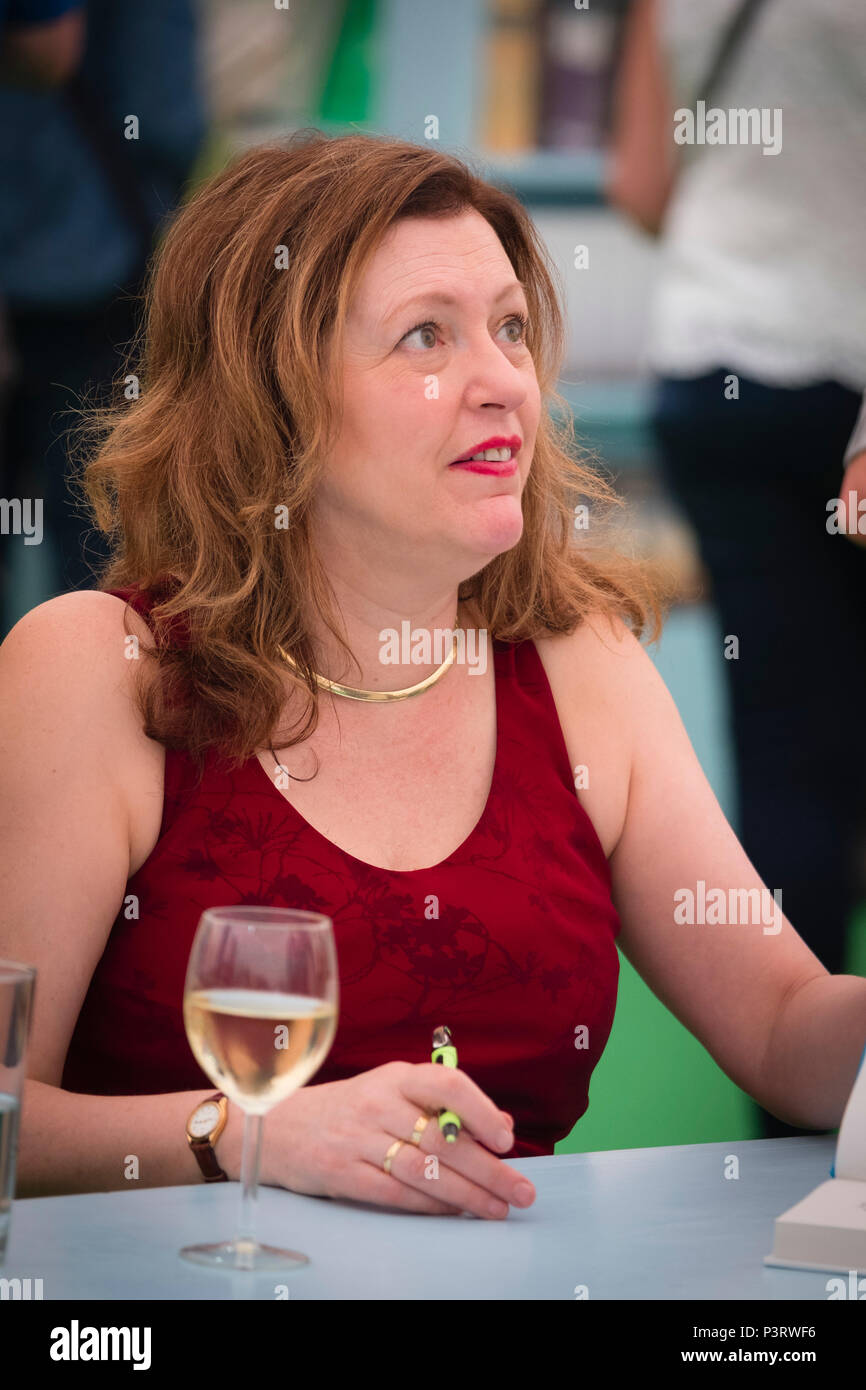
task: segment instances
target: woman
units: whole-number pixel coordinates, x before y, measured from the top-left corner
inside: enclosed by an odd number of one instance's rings
[[[301,1192],[365,1200],[413,1211],[499,1217],[534,1200],[533,1185],[501,1159],[550,1152],[586,1109],[588,1083],[613,1021],[620,945],[656,992],[745,1090],[799,1125],[837,1125],[866,1039],[866,981],[829,975],[790,925],[683,925],[683,891],[761,889],[702,773],[672,702],[636,635],[658,608],[636,570],[599,547],[575,548],[574,496],[605,502],[607,489],[567,455],[544,407],[555,385],[563,338],[559,303],[531,223],[519,204],[434,149],[359,135],[327,140],[316,132],[243,155],[192,199],[167,234],[150,287],[140,397],[111,415],[84,478],[100,526],[113,534],[116,558],[95,590],[60,596],[26,614],[0,649],[3,836],[6,886],[0,953],[37,964],[39,979],[18,1164],[26,1193],[121,1188],[130,1152],[146,1186],[202,1180],[184,1130],[191,1111],[211,1093],[187,1046],[181,1015],[184,964],[203,907],[249,901],[324,910],[334,919],[342,1004],[337,1038],[320,1074],[269,1116],[262,1180]],[[423,1060],[433,1025],[452,1025],[462,1065],[450,1073]],[[240,1117],[232,1106],[213,1159],[230,1178],[238,1177]],[[448,637],[444,656],[387,645],[405,622],[411,632]],[[448,1104],[465,1122],[452,1146],[424,1118]],[[426,1155],[440,1158],[435,1196],[426,1177]]]

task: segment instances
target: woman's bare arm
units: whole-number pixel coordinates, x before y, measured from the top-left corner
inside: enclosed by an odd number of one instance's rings
[[[123,898],[130,864],[131,807],[140,806],[153,789],[153,742],[145,737],[133,696],[133,663],[124,657],[124,604],[113,596],[86,590],[52,599],[21,618],[0,647],[0,955],[38,967],[19,1134],[18,1193],[23,1196],[202,1181],[185,1136],[185,1121],[197,1102],[213,1091],[118,1097],[79,1095],[59,1089],[65,1058],[80,1008]],[[216,1147],[220,1163],[231,1178],[239,1175],[241,1114],[230,1104],[229,1122]],[[139,1158],[139,1177],[130,1179],[130,1155]]]
[[[202,1091],[120,1097],[76,1094],[30,1078],[24,1084],[16,1195],[28,1197],[202,1183],[202,1173],[185,1136],[186,1121],[196,1105],[214,1093],[213,1085]],[[229,1103],[227,1124],[216,1144],[218,1162],[231,1180],[240,1176],[243,1115],[236,1105]]]
[[[785,885],[764,885],[727,821],[700,766],[670,694],[645,650],[620,622],[613,628],[593,619],[567,641],[573,688],[605,709],[626,746],[630,769],[624,825],[610,856],[614,898],[623,922],[618,944],[660,1000],[694,1034],[732,1080],[778,1118],[807,1129],[838,1126],[866,1041],[866,978],[829,974],[775,903],[771,891]],[[713,908],[701,909],[701,882],[705,903],[710,890],[722,890],[728,921],[712,922]],[[685,922],[689,893],[703,921]]]
[[[665,70],[658,40],[658,0],[635,0],[627,16],[620,68],[616,84],[612,138],[606,180],[606,194],[610,201],[652,235],[659,233],[673,185],[676,165],[673,138],[673,115]]]

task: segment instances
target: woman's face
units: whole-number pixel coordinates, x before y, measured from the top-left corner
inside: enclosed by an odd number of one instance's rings
[[[338,442],[326,462],[316,506],[316,520],[325,555],[336,560],[335,547],[363,562],[363,557],[441,583],[458,583],[519,542],[523,527],[521,495],[530,467],[539,420],[540,395],[533,362],[519,318],[529,307],[509,260],[492,227],[474,210],[447,218],[406,218],[391,228],[369,264],[349,309],[344,338],[342,427]],[[450,465],[493,438],[521,440],[512,457],[517,469],[509,475],[476,472]]]

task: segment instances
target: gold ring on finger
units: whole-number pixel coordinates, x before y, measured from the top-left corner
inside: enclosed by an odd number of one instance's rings
[[[424,1130],[429,1122],[430,1116],[426,1114],[422,1114],[417,1119],[409,1142],[415,1145],[420,1145],[420,1141]]]
[[[398,1150],[406,1141],[400,1139],[396,1139],[389,1148],[385,1157],[383,1165],[386,1173],[390,1174],[391,1168],[392,1160]]]

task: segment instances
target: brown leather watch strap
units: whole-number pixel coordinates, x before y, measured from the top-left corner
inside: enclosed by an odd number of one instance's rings
[[[213,1144],[208,1136],[192,1137],[188,1136],[188,1141],[200,1167],[205,1182],[228,1181],[228,1176],[219,1164]],[[218,1092],[202,1101],[200,1105],[225,1101],[227,1106],[227,1099],[223,1092]],[[224,1123],[220,1128],[220,1133],[224,1128]]]
[[[207,1137],[190,1141],[190,1145],[197,1159],[205,1181],[209,1182],[218,1181],[228,1181],[228,1176],[220,1166],[214,1149]]]

